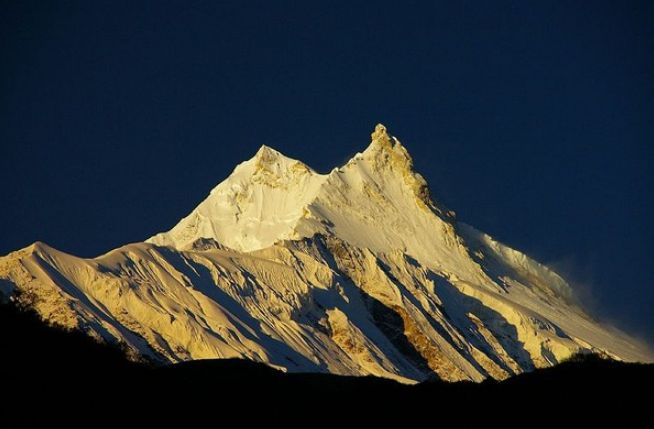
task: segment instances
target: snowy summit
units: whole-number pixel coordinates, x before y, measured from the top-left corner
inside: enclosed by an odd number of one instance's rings
[[[77,258],[39,242],[0,258],[0,293],[26,299],[46,320],[110,341],[120,341],[136,352],[163,362],[232,357],[256,360],[287,371],[311,371],[355,375],[375,375],[410,383],[436,376],[446,380],[501,379],[539,367],[551,366],[578,352],[595,352],[627,361],[652,361],[652,353],[625,334],[589,318],[564,279],[545,266],[463,223],[433,200],[423,177],[415,171],[408,150],[380,124],[376,126],[368,147],[345,164],[323,175],[265,145],[252,158],[242,163],[176,226],[141,243],[127,245],[93,259]]]

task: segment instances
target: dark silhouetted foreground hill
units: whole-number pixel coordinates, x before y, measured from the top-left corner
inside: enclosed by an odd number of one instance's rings
[[[0,363],[5,404],[36,409],[62,404],[70,408],[82,404],[106,404],[139,406],[174,402],[191,404],[206,403],[220,404],[221,409],[274,409],[280,412],[309,413],[317,406],[359,409],[363,403],[378,403],[380,413],[406,412],[405,407],[424,413],[435,407],[441,410],[471,410],[490,409],[496,412],[579,412],[580,406],[600,414],[626,413],[630,416],[640,413],[648,414],[654,375],[654,365],[622,363],[593,356],[578,356],[555,367],[517,376],[503,382],[488,381],[478,384],[468,382],[452,383],[436,381],[410,386],[374,377],[347,377],[324,374],[286,374],[264,365],[244,360],[213,360],[188,362],[164,367],[129,361],[119,347],[100,343],[79,332],[70,332],[46,325],[33,313],[3,304],[0,308]],[[391,409],[379,404],[392,404]]]

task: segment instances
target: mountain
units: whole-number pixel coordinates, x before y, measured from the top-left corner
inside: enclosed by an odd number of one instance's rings
[[[623,361],[653,361],[652,352],[619,330],[599,324],[585,313],[567,282],[547,267],[458,221],[455,214],[433,200],[424,179],[414,171],[409,152],[379,124],[368,147],[342,166],[325,175],[264,145],[251,159],[238,165],[193,211],[170,230],[91,259],[78,258],[39,242],[0,258],[0,293],[36,310],[42,318],[58,326],[81,330],[96,338],[119,343],[131,351],[158,363],[217,358],[249,359],[288,372],[325,372],[344,375],[372,375],[409,383],[436,378],[450,381],[502,379],[537,368],[552,366],[577,353],[594,352]]]

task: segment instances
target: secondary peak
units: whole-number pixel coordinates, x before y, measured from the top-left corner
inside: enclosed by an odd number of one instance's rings
[[[278,151],[266,145],[262,145],[256,153],[255,158],[263,163],[271,163],[275,161],[280,158],[284,158],[284,155]]]

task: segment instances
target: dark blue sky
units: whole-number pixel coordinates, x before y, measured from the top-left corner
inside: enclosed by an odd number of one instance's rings
[[[52,2],[5,2],[0,9],[0,202],[0,255],[40,240],[74,254],[91,257],[125,243],[139,241],[178,222],[239,162],[248,158],[264,143],[325,172],[366,146],[375,123],[382,122],[407,146],[436,197],[458,213],[459,218],[555,267],[583,289],[596,313],[654,341],[654,264],[652,260],[654,205],[652,171],[654,156],[654,2],[450,2],[326,2],[322,8],[315,2],[235,2],[231,5],[184,1],[174,6],[131,2]]]

